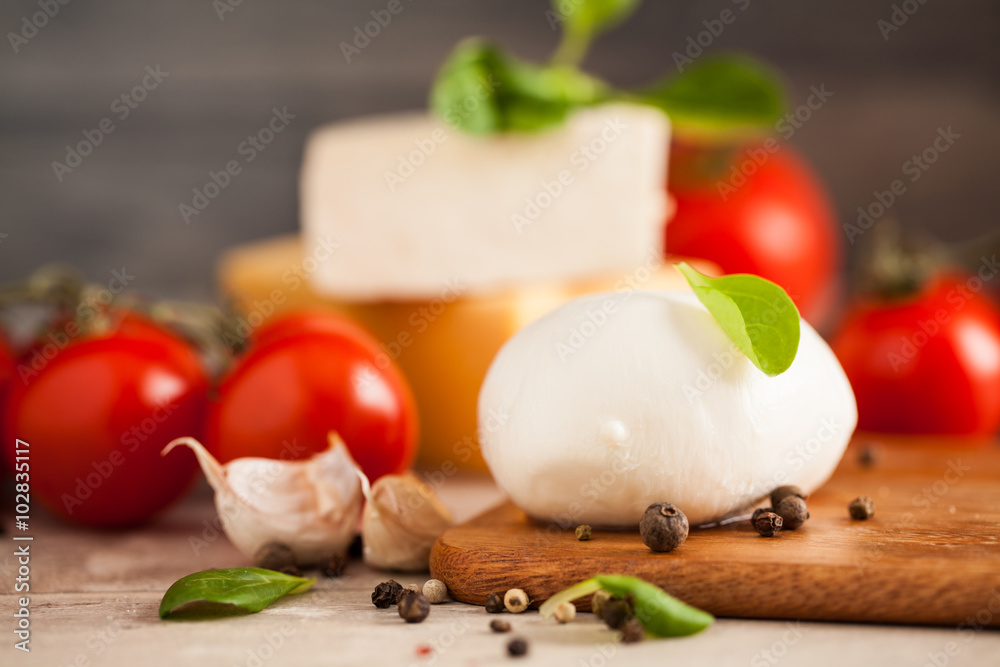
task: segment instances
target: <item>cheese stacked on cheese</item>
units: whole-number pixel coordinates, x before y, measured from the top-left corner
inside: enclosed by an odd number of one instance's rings
[[[483,464],[478,451],[476,399],[488,366],[503,343],[523,326],[574,297],[594,291],[679,288],[685,283],[660,257],[667,214],[666,172],[670,125],[662,112],[643,106],[615,104],[578,111],[559,128],[538,133],[484,137],[467,136],[424,113],[360,119],[320,128],[308,141],[301,178],[302,237],[235,249],[222,261],[222,285],[244,309],[249,329],[289,307],[319,305],[343,312],[361,322],[381,341],[385,360],[398,362],[412,384],[421,416],[421,462],[448,470]]]

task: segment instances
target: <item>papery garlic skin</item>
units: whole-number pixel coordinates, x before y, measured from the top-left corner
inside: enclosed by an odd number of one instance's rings
[[[408,473],[401,475],[386,475],[380,478],[370,487],[366,478],[362,478],[364,493],[368,501],[364,509],[362,524],[363,555],[365,563],[380,569],[411,572],[428,570],[430,551],[436,539],[454,523],[449,511],[443,506],[429,487],[413,475]]]
[[[496,481],[518,507],[537,519],[573,526],[583,523],[621,527],[636,526],[646,507],[655,502],[671,502],[682,510],[693,525],[714,521],[753,505],[781,484],[796,484],[809,494],[831,476],[858,422],[854,394],[838,361],[825,341],[803,320],[798,354],[788,371],[769,378],[738,351],[694,293],[629,291],[586,296],[570,302],[522,329],[499,351],[484,381],[478,404],[482,452]]]
[[[287,461],[254,457],[238,458],[222,466],[203,445],[193,438],[178,438],[167,445],[162,454],[181,444],[194,450],[205,476],[215,491],[215,503],[224,532],[239,551],[251,558],[268,542],[281,542],[293,550],[298,565],[316,564],[347,550],[354,536],[363,501],[358,467],[341,439],[332,433],[330,448],[305,460]]]

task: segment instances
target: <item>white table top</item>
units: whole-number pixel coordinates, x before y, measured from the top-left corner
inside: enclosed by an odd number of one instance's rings
[[[156,614],[160,598],[172,581],[197,570],[249,564],[224,537],[216,537],[209,526],[215,516],[207,488],[203,488],[148,529],[124,533],[93,532],[59,524],[35,511],[31,532],[31,654],[13,649],[14,636],[8,632],[0,650],[3,665],[234,665],[258,667],[265,665],[449,665],[476,666],[511,664],[504,647],[511,636],[491,633],[487,626],[494,617],[479,607],[452,602],[433,607],[425,623],[406,625],[393,609],[376,609],[369,600],[373,586],[389,576],[354,562],[339,579],[320,578],[312,592],[282,599],[258,614],[200,622],[161,621]],[[1000,632],[958,632],[953,628],[938,628],[723,619],[698,636],[625,645],[591,614],[579,614],[572,624],[562,626],[529,613],[503,616],[530,645],[529,655],[512,664],[602,667],[606,665],[725,665],[759,667],[802,665],[888,665],[938,666],[1000,665]],[[442,486],[441,496],[462,520],[495,503],[501,496],[492,484],[480,478],[455,477]],[[18,567],[11,546],[0,560],[4,581],[12,582]],[[15,607],[12,583],[0,596],[6,615]],[[428,575],[393,575],[401,584],[423,583]],[[192,536],[210,543],[196,554],[189,543]],[[421,645],[432,649],[428,655],[418,656]],[[1,538],[13,546],[9,532]]]

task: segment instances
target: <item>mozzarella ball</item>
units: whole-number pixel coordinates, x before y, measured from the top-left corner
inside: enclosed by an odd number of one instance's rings
[[[788,371],[769,378],[736,348],[707,310],[691,292],[626,291],[591,295],[571,301],[521,330],[503,346],[491,365],[479,395],[479,436],[484,456],[497,483],[521,509],[534,518],[569,528],[582,523],[611,527],[635,527],[646,508],[654,502],[673,502],[694,525],[715,521],[756,504],[779,485],[796,484],[809,494],[827,480],[837,465],[857,424],[857,407],[849,382],[830,348],[809,324],[802,320],[799,352]]]

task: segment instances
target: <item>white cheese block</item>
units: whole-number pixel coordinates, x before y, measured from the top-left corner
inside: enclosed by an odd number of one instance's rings
[[[661,248],[667,208],[666,179],[669,127],[665,114],[645,106],[614,104],[579,111],[558,129],[535,134],[485,137],[468,137],[426,113],[367,118],[320,128],[308,141],[301,177],[301,220],[306,247],[336,247],[328,259],[317,263],[310,276],[313,288],[322,295],[357,300],[433,299],[457,285],[464,295],[493,291],[541,279],[571,279],[633,269],[645,262],[651,250]]]

